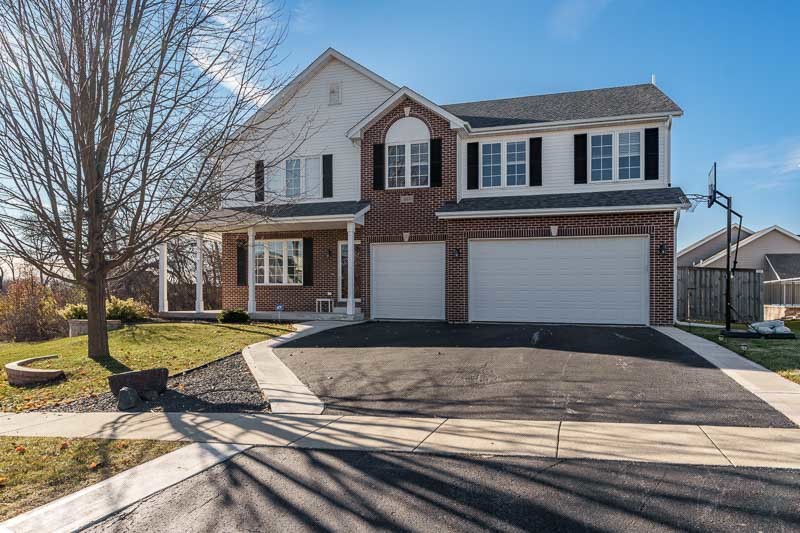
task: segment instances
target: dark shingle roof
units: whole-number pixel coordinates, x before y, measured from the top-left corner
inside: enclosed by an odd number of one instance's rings
[[[652,83],[628,86],[493,100],[443,105],[443,108],[469,123],[471,127],[478,128],[577,120],[657,113],[682,113],[681,108]]]
[[[785,279],[800,278],[800,254],[766,254],[766,257],[780,278],[781,279]]]
[[[446,202],[438,212],[456,213],[460,212],[483,211],[522,210],[576,208],[645,206],[682,205],[686,200],[683,191],[677,187],[667,188],[640,189],[575,193],[549,194],[542,194],[519,196],[475,198],[466,198],[458,202]]]
[[[352,215],[357,213],[368,206],[370,202],[358,201],[341,201],[337,202],[299,203],[294,204],[255,206],[237,207],[231,209],[238,212],[259,215],[270,218],[287,218],[321,216]]]

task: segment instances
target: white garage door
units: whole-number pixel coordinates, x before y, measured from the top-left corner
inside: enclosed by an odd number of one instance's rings
[[[445,294],[445,247],[443,243],[403,243],[401,244],[373,244],[371,248],[371,302],[373,318],[443,320],[445,316],[444,304]]]
[[[648,324],[649,292],[648,238],[644,237],[599,237],[595,238],[570,238],[503,240],[474,240],[469,242],[469,316],[472,321],[545,322],[571,323]]]

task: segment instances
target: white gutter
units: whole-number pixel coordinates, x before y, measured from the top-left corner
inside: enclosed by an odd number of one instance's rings
[[[510,217],[527,217],[577,214],[581,215],[592,214],[601,214],[625,212],[651,212],[674,211],[682,209],[682,204],[662,204],[658,205],[643,206],[639,205],[633,206],[592,207],[576,208],[529,209],[488,210],[445,212],[435,212],[436,216],[441,219],[499,218]]]
[[[523,130],[531,130],[542,131],[558,129],[573,129],[576,125],[597,126],[657,119],[670,120],[674,116],[681,116],[682,113],[651,113],[647,114],[630,115],[614,117],[601,117],[590,119],[585,119],[561,121],[556,121],[541,123],[518,124],[509,126],[471,128],[470,134],[475,136],[480,135],[487,135],[506,132],[511,132]]]

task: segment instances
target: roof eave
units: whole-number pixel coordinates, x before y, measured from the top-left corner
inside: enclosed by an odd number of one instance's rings
[[[516,217],[530,217],[556,215],[565,215],[576,214],[580,215],[601,214],[620,212],[645,212],[668,211],[676,211],[682,208],[682,204],[661,204],[657,205],[645,205],[601,207],[567,208],[514,209],[493,210],[451,211],[436,211],[436,216],[441,219],[499,218]]]
[[[668,120],[671,118],[683,116],[683,112],[679,110],[675,112],[663,112],[620,116],[600,117],[589,119],[582,119],[563,121],[554,121],[539,123],[516,124],[507,126],[475,127],[470,127],[470,133],[474,135],[480,135],[527,130],[552,130],[569,128],[573,129],[577,126],[597,126],[609,124],[623,123],[650,120]]]

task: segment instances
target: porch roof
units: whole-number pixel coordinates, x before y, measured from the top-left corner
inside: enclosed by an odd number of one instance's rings
[[[196,221],[193,225],[193,229],[203,232],[224,232],[244,229],[250,227],[262,227],[271,226],[275,229],[286,229],[287,225],[309,228],[326,227],[331,224],[344,227],[349,222],[361,223],[364,213],[371,207],[368,201],[339,201],[337,202],[325,202],[257,205],[232,207],[216,210],[206,214],[201,221]]]

